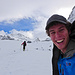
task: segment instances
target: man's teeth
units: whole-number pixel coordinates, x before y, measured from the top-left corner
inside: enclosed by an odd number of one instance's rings
[[[57,41],[59,43],[63,42],[64,39]]]

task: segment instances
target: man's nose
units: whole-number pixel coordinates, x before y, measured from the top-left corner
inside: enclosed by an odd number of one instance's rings
[[[56,32],[56,36],[57,38],[61,37],[61,33],[60,32]]]

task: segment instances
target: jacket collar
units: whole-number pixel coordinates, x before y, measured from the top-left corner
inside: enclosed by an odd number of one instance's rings
[[[68,44],[66,52],[63,54],[63,57],[69,56],[74,54],[72,54],[74,49],[75,50],[75,40],[72,39],[71,38]],[[69,54],[71,54],[69,55]],[[71,51],[72,51],[72,52]],[[75,52],[75,51],[74,52]]]

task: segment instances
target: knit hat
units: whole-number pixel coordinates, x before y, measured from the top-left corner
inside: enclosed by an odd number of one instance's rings
[[[50,27],[52,22],[61,22],[59,23],[67,24],[67,22],[66,18],[60,15],[55,14],[51,16],[48,20],[46,26],[45,30],[46,28],[46,30],[50,28],[48,27]]]

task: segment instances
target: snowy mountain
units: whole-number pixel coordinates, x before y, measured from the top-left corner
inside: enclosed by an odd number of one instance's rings
[[[20,33],[16,33],[14,34],[9,34],[9,36],[10,36],[16,40],[26,40],[26,41],[30,40],[30,38],[25,36],[26,35],[24,35]]]
[[[0,35],[0,40],[14,40],[14,38],[9,37],[11,36],[5,35]]]
[[[1,32],[0,35],[0,40],[19,40],[17,41],[21,40],[24,41],[24,40],[28,42],[29,43],[31,43],[33,40],[33,42],[46,41],[51,41],[51,39],[49,38],[45,38],[44,40],[40,40],[40,39],[36,37],[37,38],[32,39],[26,36],[22,33],[17,32],[16,34],[16,32],[14,33],[7,34],[3,31],[0,31]]]
[[[73,23],[73,22],[75,19],[75,6],[74,6],[68,18],[69,22]]]
[[[10,34],[4,35],[0,35],[0,40],[27,40],[25,41],[29,40],[29,38],[19,33],[17,34]]]
[[[30,41],[31,39],[29,37],[25,36],[25,34],[21,32],[15,31],[13,33],[9,33],[9,35],[6,31],[5,33],[2,29],[2,31],[0,31],[0,40],[23,40]]]

